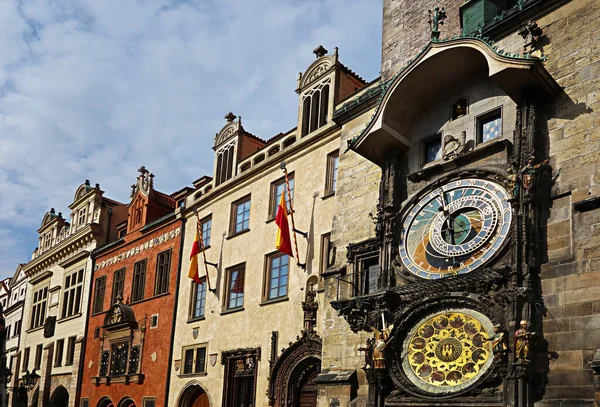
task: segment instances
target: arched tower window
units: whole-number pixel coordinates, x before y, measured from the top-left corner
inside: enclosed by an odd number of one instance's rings
[[[302,121],[302,137],[314,131],[323,126],[327,123],[328,116],[329,94],[329,79],[328,81],[323,82],[304,95],[302,112],[303,116]]]
[[[228,180],[233,176],[234,154],[235,146],[232,144],[218,151],[217,155],[217,165],[215,181],[217,186],[218,185]]]

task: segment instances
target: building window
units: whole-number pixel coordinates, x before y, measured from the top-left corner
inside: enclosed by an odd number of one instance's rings
[[[79,312],[82,298],[83,280],[83,275],[84,271],[82,268],[81,270],[73,272],[67,275],[65,279],[65,288],[63,298],[63,304],[61,316],[64,318],[71,316]]]
[[[380,271],[379,266],[379,253],[375,252],[366,255],[357,259],[358,272],[356,276],[357,280],[355,286],[355,294],[358,295],[374,294],[377,290]]]
[[[43,350],[43,346],[44,345],[40,344],[36,346],[36,351],[34,363],[34,368],[35,370],[39,370],[41,366],[42,354]]]
[[[290,204],[286,185],[285,178],[281,178],[271,184],[271,188],[269,212],[269,219],[274,219],[276,216],[282,194],[284,194],[284,198],[286,203],[288,212],[290,211]],[[293,203],[294,191],[294,174],[290,173],[288,176],[290,191],[289,197],[290,195]]]
[[[255,406],[256,366],[256,355],[244,355],[246,356],[228,358],[226,364],[225,378],[226,382],[225,391],[225,402],[223,405],[227,407],[251,407]]]
[[[93,313],[98,313],[103,311],[104,299],[105,292],[106,286],[106,276],[103,276],[96,279],[94,291]]]
[[[15,337],[20,334],[21,330],[22,322],[22,320],[18,320],[17,322],[16,320],[14,332],[14,337]]]
[[[67,351],[65,365],[73,365],[75,350],[75,348],[76,336],[72,336],[68,338],[67,347]]]
[[[121,297],[121,299],[123,295],[124,283],[125,268],[115,271],[113,279],[112,295],[111,302],[111,306],[117,302],[117,297]]]
[[[154,397],[143,397],[142,402],[142,407],[156,407],[156,398]]]
[[[46,286],[34,291],[33,298],[32,311],[30,323],[30,327],[31,329],[39,327],[43,325],[45,320],[46,314],[46,305],[48,293],[48,287]]]
[[[234,153],[235,149],[235,145],[231,144],[217,152],[217,167],[215,177],[215,187],[226,181],[230,179],[233,175]]]
[[[485,114],[481,116],[476,119],[477,125],[477,142],[482,143],[502,136],[502,124],[501,109],[496,109],[493,111]]]
[[[196,374],[205,372],[206,358],[206,349],[205,345],[200,347],[184,348],[183,362],[184,360],[183,369],[183,374]]]
[[[327,270],[330,265],[330,258],[331,244],[330,240],[331,236],[331,233],[326,233],[321,236],[321,242],[320,265],[320,272],[323,273]]]
[[[250,206],[251,202],[250,197],[246,197],[241,200],[234,203],[232,209],[232,220],[231,235],[237,234],[249,229],[250,210]]]
[[[5,330],[6,334],[5,336],[6,338],[7,339],[11,337],[10,335],[11,333],[11,327],[12,329],[11,325],[8,325]]]
[[[210,247],[211,234],[212,224],[212,215],[201,220],[201,227],[203,243],[205,249],[209,247]]]
[[[196,282],[192,282],[192,293],[191,310],[190,315],[191,319],[203,317],[205,313],[206,291],[206,278],[201,278],[201,284],[197,284]]]
[[[85,207],[78,210],[78,228],[86,223],[87,208]]]
[[[120,343],[111,345],[111,352],[110,375],[115,376],[124,375],[127,373],[127,369],[129,349],[129,342],[124,342]]]
[[[22,365],[21,371],[24,372],[28,370],[29,359],[30,355],[30,348],[28,347],[24,349]]]
[[[150,320],[150,328],[156,328],[158,327],[159,315],[160,314],[152,314]]]
[[[48,232],[44,237],[44,249],[50,247],[51,239],[51,233],[53,232]]]
[[[442,137],[441,133],[439,133],[423,141],[424,157],[424,162],[425,164],[441,159],[442,155]]]
[[[163,294],[168,292],[169,288],[169,278],[171,262],[171,250],[168,250],[158,254],[157,259],[156,274],[154,295],[158,295]]]
[[[335,151],[327,156],[326,186],[325,191],[325,195],[330,195],[335,193],[337,189],[338,168],[339,160],[339,151]]]
[[[58,367],[62,365],[63,354],[64,348],[64,339],[61,339],[56,342],[56,348],[54,366]]]
[[[288,274],[289,270],[289,256],[286,254],[277,254],[267,258],[268,265],[267,284],[267,300],[270,300],[285,297],[287,296]]]
[[[147,260],[145,259],[141,261],[134,264],[134,271],[132,287],[131,301],[136,302],[144,299],[144,295],[146,276],[146,272]]]
[[[81,398],[80,405],[80,407],[89,407],[89,398]],[[106,404],[101,404],[102,407],[106,406],[104,405]]]
[[[243,306],[244,298],[244,279],[245,271],[244,266],[239,266],[227,270],[227,285],[226,306],[227,310],[239,308]]]
[[[302,123],[302,137],[312,132],[326,124],[328,119],[329,89],[328,81],[316,87],[304,95],[302,112],[303,116]]]

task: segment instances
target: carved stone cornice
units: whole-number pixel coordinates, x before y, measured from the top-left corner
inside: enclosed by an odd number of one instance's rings
[[[102,229],[100,225],[93,223],[86,226],[70,237],[40,255],[23,266],[23,271],[29,279],[34,278],[38,273],[42,272],[56,264],[64,261],[76,255],[84,250],[92,250],[97,237],[100,235]]]
[[[231,350],[221,351],[221,364],[225,366],[225,364],[229,358],[232,358],[244,356],[255,356],[257,361],[260,361],[261,357],[261,350],[260,346],[255,348],[240,348]]]

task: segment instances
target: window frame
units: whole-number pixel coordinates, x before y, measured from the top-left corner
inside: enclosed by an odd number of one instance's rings
[[[203,241],[204,249],[206,249],[210,248],[210,241],[212,233],[212,214],[206,216],[200,220],[200,224],[202,233],[202,237]],[[208,241],[207,243],[205,227],[204,229],[205,224],[209,224],[208,231]]]
[[[62,293],[62,304],[60,312],[61,320],[81,313],[81,304],[83,300],[83,285],[85,278],[85,268],[78,268],[65,273],[64,282]],[[75,298],[79,298],[78,305],[76,302]],[[74,282],[70,282],[71,278],[75,280]]]
[[[129,368],[129,361],[132,345],[130,340],[126,340],[122,341],[118,341],[110,344],[109,351],[109,359],[107,377],[124,376],[128,374]],[[125,359],[125,365],[123,373],[115,374],[113,371],[113,348],[124,344],[127,348]]]
[[[28,367],[29,363],[30,355],[31,348],[29,347],[25,347],[23,351],[23,357],[22,362],[21,371],[24,372],[28,371]]]
[[[42,327],[47,316],[47,306],[49,294],[49,286],[50,285],[46,284],[39,287],[35,290],[33,290],[30,320],[30,329],[34,329]],[[36,300],[36,294],[42,291],[42,296]],[[36,322],[34,326],[34,318]]]
[[[181,362],[181,376],[203,376],[207,374],[208,350],[208,343],[203,343],[187,346],[182,347]],[[204,362],[201,371],[196,371],[197,363],[198,351],[202,349],[204,350]],[[186,351],[192,351],[191,372],[186,372]]]
[[[34,362],[34,370],[40,370],[43,356],[43,344],[40,344],[36,345],[36,350]]]
[[[142,398],[142,407],[148,407],[148,402],[152,402],[154,403],[154,407],[156,407],[156,397],[152,396],[145,396],[143,397]]]
[[[154,290],[154,296],[165,294],[169,292],[170,272],[171,268],[172,256],[172,247],[157,254],[156,261],[156,268]],[[168,255],[168,261],[161,263],[161,256],[166,256],[164,255]]]
[[[478,145],[496,140],[499,140],[503,138],[504,123],[503,116],[503,107],[502,105],[489,110],[475,117],[475,125],[476,145]],[[483,142],[483,128],[484,122],[495,117],[500,118],[500,132],[499,136]]]
[[[147,271],[148,260],[146,257],[145,259],[138,261],[134,263],[134,267],[132,279],[131,292],[131,303],[135,303],[141,301],[145,299],[145,294]],[[141,295],[140,299],[137,297]]]
[[[441,131],[424,138],[421,141],[422,150],[421,159],[421,166],[425,166],[442,160],[443,146],[443,132]],[[427,147],[435,141],[439,141],[440,145],[440,151],[439,149],[440,158],[435,159],[427,162]]]
[[[240,264],[230,267],[226,269],[226,274],[224,302],[223,306],[224,312],[231,312],[244,309],[245,291],[245,263],[240,263]],[[237,271],[238,272],[242,271],[242,283],[241,304],[233,307],[230,306],[231,302],[231,291],[233,287],[231,287],[231,279],[232,273]],[[236,303],[238,298],[240,297],[236,297]],[[239,292],[234,294],[240,294]]]
[[[92,314],[100,313],[104,311],[104,302],[106,291],[106,287],[107,275],[97,277],[94,283],[94,300],[92,306]],[[103,284],[101,288],[101,295],[99,295],[99,287],[98,285],[101,280]]]
[[[62,361],[64,354],[64,342],[65,342],[64,338],[63,338],[56,341],[56,351],[54,357],[54,362],[53,367],[58,367],[62,366]]]
[[[86,224],[87,214],[87,207],[85,206],[79,209],[78,208],[77,217],[77,227],[79,228],[84,225]]]
[[[291,212],[290,203],[288,199],[286,181],[285,177],[281,177],[270,184],[270,190],[269,207],[268,220],[270,221],[276,219],[277,210],[279,206],[279,202],[280,198],[277,197],[277,188],[281,185],[285,186],[282,193],[285,193],[285,200],[287,205],[288,213]],[[294,172],[290,172],[288,175],[288,179],[290,183],[290,188],[291,204],[293,209],[294,196],[295,184]]]
[[[329,257],[331,249],[331,232],[328,232],[321,235],[320,263],[320,273],[321,275],[326,272],[330,265],[329,261]]]
[[[191,281],[191,287],[190,294],[191,292],[190,300],[190,304],[188,318],[191,321],[205,318],[206,306],[206,277],[201,277],[200,280],[203,284],[198,284],[194,281]],[[204,290],[200,291],[203,293],[202,303],[203,301],[202,308],[202,315],[195,315],[196,306],[198,293],[198,289],[197,288],[202,285]]]
[[[249,194],[235,201],[231,205],[231,211],[229,237],[232,237],[241,234],[250,230],[251,208],[251,194]],[[244,229],[237,230],[237,208],[247,203],[249,204],[247,222],[248,220],[248,227]],[[244,222],[242,221],[242,227]]]
[[[337,188],[339,167],[340,149],[332,152],[327,155],[326,179],[325,188],[325,196],[335,195]]]
[[[77,337],[75,336],[71,336],[67,338],[67,351],[65,361],[65,366],[69,366],[73,365],[75,353],[76,341]]]
[[[263,293],[263,303],[267,303],[281,301],[287,299],[289,295],[289,285],[290,267],[292,263],[290,260],[291,256],[277,251],[266,255],[265,257]],[[270,297],[272,288],[271,284],[273,279],[271,275],[273,268],[272,261],[276,258],[287,258],[287,272],[285,275],[286,280],[285,287],[285,294],[272,297]],[[277,275],[277,279],[279,282],[282,277],[281,272]],[[278,294],[280,288],[284,286],[279,285],[277,286]],[[281,269],[281,262],[278,268]]]
[[[111,295],[111,306],[115,304],[118,296],[121,295],[122,298],[123,294],[125,278],[126,268],[121,268],[113,272],[112,290]],[[123,285],[122,286],[120,292],[118,291],[116,286],[117,280],[117,273],[121,273],[122,277],[119,283]]]

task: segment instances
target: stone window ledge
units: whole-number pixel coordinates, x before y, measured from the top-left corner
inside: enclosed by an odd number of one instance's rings
[[[103,384],[108,386],[114,383],[122,383],[126,384],[135,383],[143,383],[144,377],[144,373],[137,373],[135,374],[124,375],[116,376],[104,376],[100,377],[96,376],[91,378],[92,379],[92,383],[96,386]]]

